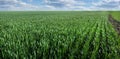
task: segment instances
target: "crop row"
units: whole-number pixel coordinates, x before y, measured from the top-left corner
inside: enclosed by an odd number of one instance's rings
[[[107,14],[99,12],[95,13],[89,12],[90,13],[76,12],[58,12],[50,13],[52,12],[44,13],[40,13],[34,12],[30,13],[26,12],[22,14],[23,13],[19,13],[15,12],[17,13],[1,13],[0,16],[0,59],[116,59],[120,57],[119,54],[120,54],[119,45],[119,41],[120,43],[119,37],[113,27],[108,20]]]

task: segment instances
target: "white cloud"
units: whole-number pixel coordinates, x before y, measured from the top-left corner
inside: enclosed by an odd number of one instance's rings
[[[22,10],[33,9],[38,8],[38,7],[31,4],[26,3],[21,1],[22,0],[0,0],[0,10]]]
[[[120,2],[120,0],[102,0],[105,2]]]
[[[55,8],[60,10],[63,9],[74,9],[72,8],[77,6],[78,8],[78,6],[81,7],[81,6],[86,4],[85,3],[81,1],[73,0],[45,0],[44,2],[46,3],[44,4],[54,7],[55,10]]]
[[[91,2],[87,2],[83,0],[39,0],[39,3],[42,5],[36,5],[30,4],[31,3],[36,0],[27,0],[29,3],[25,2],[22,1],[24,0],[0,0],[0,10],[120,10],[120,0],[100,0],[96,2],[92,1]]]
[[[86,2],[83,0],[44,0],[46,4],[47,5],[53,7],[54,7],[55,11],[57,9],[61,10],[62,9],[67,10],[65,9],[70,10],[120,10],[120,0],[100,0],[96,2],[92,1],[90,2]]]
[[[98,2],[92,2],[92,4],[96,9],[103,10],[120,10],[120,6],[119,8],[120,4],[120,0],[101,0]]]

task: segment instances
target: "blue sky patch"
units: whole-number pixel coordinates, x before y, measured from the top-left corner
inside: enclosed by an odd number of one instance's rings
[[[120,10],[120,0],[0,0],[0,10],[9,10],[7,11],[12,10],[16,10],[14,11],[19,10],[21,11],[22,10],[29,10],[27,11],[32,10],[37,10],[37,11],[41,10],[45,11],[46,10]]]

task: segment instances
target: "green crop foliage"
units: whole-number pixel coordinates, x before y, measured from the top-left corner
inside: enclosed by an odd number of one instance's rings
[[[111,11],[110,13],[113,17],[115,19],[119,21],[120,21],[120,12],[118,11]]]
[[[0,59],[119,59],[120,57],[120,39],[117,33],[114,29],[112,25],[108,20],[108,12],[91,12],[85,11],[87,12],[71,11],[48,11],[38,12],[34,12],[30,11],[32,12],[0,12]]]

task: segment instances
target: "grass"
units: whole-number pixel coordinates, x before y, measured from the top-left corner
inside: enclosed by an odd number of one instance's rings
[[[116,59],[120,57],[119,55],[120,51],[119,49],[120,47],[119,45],[120,39],[116,32],[109,21],[108,20],[108,13],[106,12],[81,12],[77,11],[75,12],[71,11],[67,12],[63,11],[55,11],[49,12],[51,11],[47,11],[45,12],[0,12],[0,59]]]
[[[112,14],[112,15],[115,19],[120,21],[120,12],[118,11],[114,11],[110,13]]]

